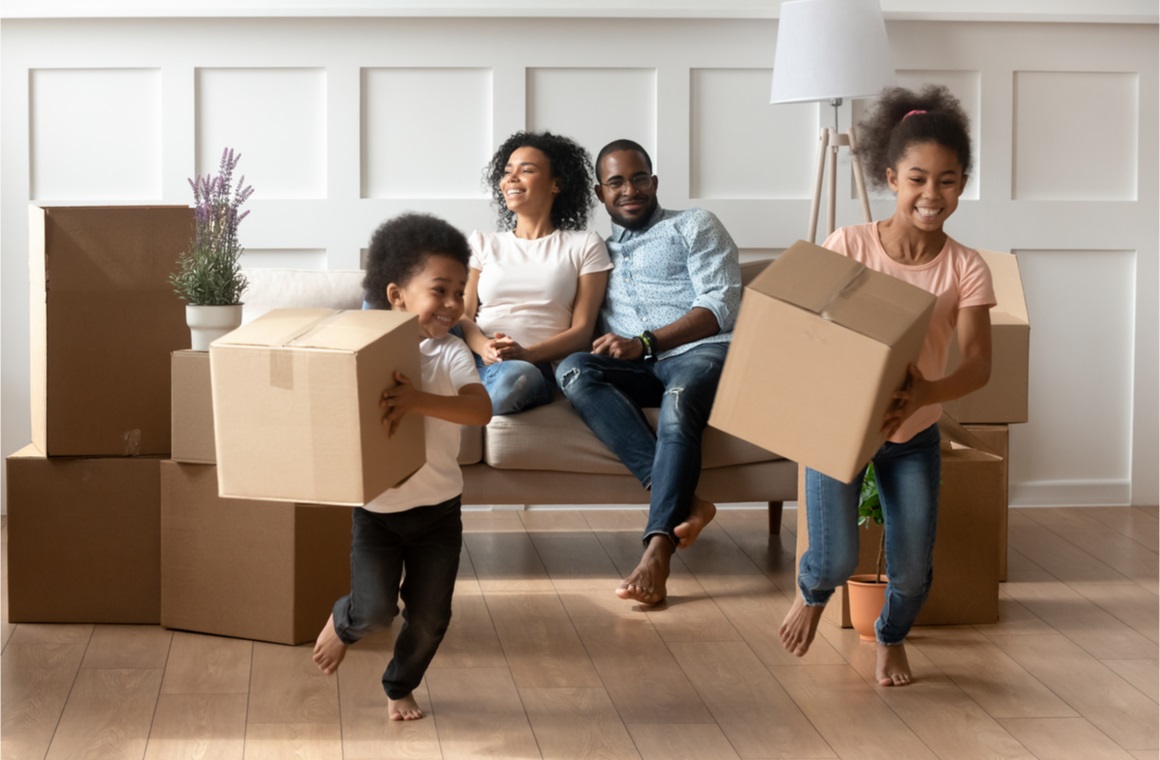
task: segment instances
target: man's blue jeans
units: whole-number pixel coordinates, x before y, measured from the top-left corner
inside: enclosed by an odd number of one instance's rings
[[[627,361],[590,353],[573,353],[558,365],[555,376],[562,391],[589,427],[651,493],[649,515],[644,538],[646,544],[652,535],[665,534],[676,544],[677,540],[672,529],[688,518],[701,469],[701,440],[713,403],[727,349],[728,343],[707,343],[657,362]],[[661,407],[655,434],[641,411],[645,407]]]
[[[941,465],[938,426],[933,425],[904,443],[885,443],[873,458],[885,522],[887,591],[885,606],[875,626],[877,642],[891,646],[903,642],[927,597],[931,582]],[[809,545],[800,562],[798,581],[805,605],[825,605],[836,587],[846,581],[857,567],[859,549],[859,531],[857,509],[864,474],[847,484],[808,468],[806,472],[806,492]]]
[[[533,364],[525,361],[513,360],[498,362],[486,365],[478,354],[473,354],[476,366],[484,386],[492,400],[493,415],[508,415],[549,403],[556,384],[550,363]]]
[[[461,497],[456,497],[440,504],[420,507],[400,512],[382,514],[359,508],[353,510],[351,561],[351,593],[339,599],[333,606],[334,628],[339,638],[348,645],[375,631],[388,627],[399,611],[398,598],[404,600],[403,623],[395,642],[394,655],[382,678],[387,697],[397,700],[409,694],[418,686],[448,627],[451,617],[452,598],[462,545]]]

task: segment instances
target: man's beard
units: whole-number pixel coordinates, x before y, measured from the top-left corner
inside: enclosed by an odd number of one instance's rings
[[[639,230],[647,226],[656,210],[658,206],[658,202],[655,196],[637,219],[629,219],[611,211],[609,212],[611,220],[619,226],[630,231],[634,231]]]

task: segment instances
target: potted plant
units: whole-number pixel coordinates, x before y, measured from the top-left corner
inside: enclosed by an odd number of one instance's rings
[[[250,213],[239,209],[253,193],[252,187],[245,185],[244,176],[232,186],[232,175],[241,156],[227,147],[223,152],[217,175],[200,176],[189,180],[195,198],[195,233],[189,249],[179,257],[177,270],[169,277],[178,297],[186,302],[186,318],[191,330],[193,350],[207,350],[211,341],[231,331],[241,324],[242,309],[241,296],[248,283],[240,268],[240,256],[243,250],[238,241],[238,225]]]
[[[854,575],[847,582],[847,586],[851,623],[863,641],[875,641],[874,625],[885,603],[886,579],[884,575],[885,533],[883,529],[879,543],[875,573]],[[869,530],[872,525],[883,526],[884,521],[873,462],[867,466],[860,494],[858,510],[858,525]]]

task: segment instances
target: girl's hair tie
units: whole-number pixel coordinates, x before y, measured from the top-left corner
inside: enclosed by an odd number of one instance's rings
[[[908,112],[902,117],[902,121],[904,121],[908,118],[915,115],[925,114],[928,113],[926,110],[916,109]]]

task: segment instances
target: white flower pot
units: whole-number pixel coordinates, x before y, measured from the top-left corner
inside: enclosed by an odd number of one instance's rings
[[[192,350],[208,351],[210,342],[241,326],[242,304],[222,305],[197,305],[187,304],[186,309],[186,319],[191,332]]]

